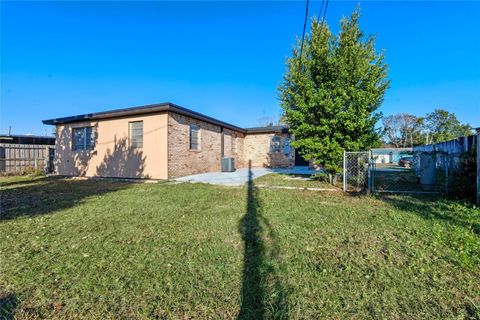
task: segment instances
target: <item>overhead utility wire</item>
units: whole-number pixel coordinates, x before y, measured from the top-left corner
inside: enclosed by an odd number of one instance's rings
[[[326,3],[322,18],[323,19],[321,21],[322,25],[325,19],[326,14],[329,2],[329,0],[326,0]],[[323,1],[322,4],[323,6]]]
[[[322,2],[318,17],[318,21],[320,21],[320,17],[322,16],[323,8],[324,8],[324,4],[325,0],[322,0]]]
[[[308,16],[309,0],[306,0],[306,8],[304,21],[302,37],[300,52],[300,68],[302,65],[302,60],[304,41],[305,35],[307,22]]]

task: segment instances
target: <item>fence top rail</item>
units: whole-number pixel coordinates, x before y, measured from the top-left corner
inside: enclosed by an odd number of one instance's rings
[[[41,149],[50,148],[54,148],[54,146],[40,145],[31,145],[13,144],[8,144],[0,143],[0,147],[7,149]]]

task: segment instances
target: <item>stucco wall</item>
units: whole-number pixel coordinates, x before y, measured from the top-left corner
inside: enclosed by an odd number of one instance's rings
[[[56,141],[56,169],[58,174],[70,176],[84,176],[91,177],[96,176],[109,177],[166,179],[168,175],[167,166],[167,135],[168,113],[152,115],[136,116],[90,122],[80,122],[57,126]],[[93,150],[86,150],[76,151],[72,150],[72,128],[92,126],[95,132],[95,146]],[[128,134],[130,121],[143,121],[143,148],[129,148]]]
[[[71,176],[141,178],[164,179],[206,172],[221,172],[221,126],[212,124],[172,112],[165,112],[160,114],[128,117],[88,122],[80,122],[57,126],[56,163],[57,174]],[[294,165],[294,151],[292,147],[289,154],[285,154],[285,139],[289,138],[289,134],[281,133],[255,134],[245,134],[224,128],[224,157],[234,157],[236,168],[246,167],[251,159],[253,167],[288,167]],[[95,134],[95,146],[93,150],[73,151],[72,146],[72,128],[93,126]],[[143,121],[143,148],[129,148],[128,134],[129,125],[133,121]],[[195,124],[199,126],[201,139],[200,150],[190,150],[189,140],[190,124]],[[280,136],[280,152],[272,152],[271,147],[272,136]]]
[[[169,113],[168,128],[168,168],[169,178],[178,177],[193,174],[208,172],[217,172],[221,171],[221,128],[222,127],[172,112]],[[234,157],[236,164],[243,164],[243,159],[242,155],[243,145],[240,141],[242,135],[229,129],[224,128],[224,157]],[[189,140],[190,124],[198,125],[200,128],[200,150],[190,150]],[[237,148],[232,147],[232,142],[236,136],[241,136],[237,141]]]
[[[290,135],[286,133],[258,133],[256,134],[246,134],[244,141],[244,162],[246,166],[250,160],[253,167],[290,167],[294,166],[295,158],[294,150],[291,146],[286,155],[285,144],[285,140],[290,138]],[[272,137],[276,136],[280,137],[280,152],[272,152],[271,148],[272,138]]]

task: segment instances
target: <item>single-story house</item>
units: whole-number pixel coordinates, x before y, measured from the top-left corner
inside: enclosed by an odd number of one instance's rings
[[[224,156],[233,158],[236,168],[248,167],[249,163],[254,167],[292,167],[295,163],[295,151],[290,145],[291,137],[286,126],[276,126],[249,128],[242,128],[171,103],[156,104],[47,120],[42,123],[56,126],[56,155],[55,162],[56,172],[61,175],[72,176],[168,179],[192,174],[221,171],[221,160]]]
[[[394,163],[397,164],[399,160],[403,157],[408,156],[412,154],[412,148],[373,148],[375,149],[371,149],[374,160],[375,158],[375,163],[381,163],[390,164]]]

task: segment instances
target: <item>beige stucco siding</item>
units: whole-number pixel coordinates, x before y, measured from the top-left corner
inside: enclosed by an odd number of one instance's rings
[[[161,113],[152,115],[136,116],[88,122],[79,122],[57,126],[56,141],[56,169],[58,174],[71,176],[139,178],[168,179],[167,152],[167,135],[168,113]],[[93,126],[95,134],[95,146],[93,150],[72,151],[72,128]],[[143,121],[143,148],[131,148],[129,144],[129,124],[133,121]]]
[[[285,141],[291,136],[286,133],[245,133],[169,111],[161,113],[72,123],[57,126],[56,155],[56,169],[58,174],[72,176],[166,179],[207,172],[221,172],[221,157],[233,157],[235,161],[235,168],[247,167],[250,160],[253,167],[289,167],[294,165],[294,149],[285,150]],[[92,126],[95,138],[94,149],[74,151],[72,145],[73,128]],[[130,148],[129,133],[129,122],[143,121],[143,148]],[[193,123],[200,127],[200,150],[190,150],[190,127]],[[271,145],[273,136],[280,137],[280,150],[274,152]],[[222,135],[223,137],[223,153],[222,150]]]

